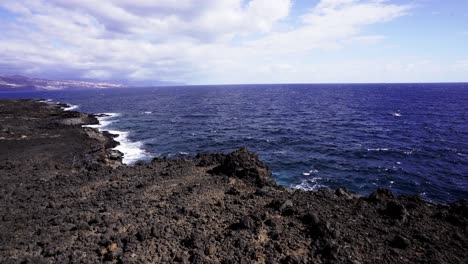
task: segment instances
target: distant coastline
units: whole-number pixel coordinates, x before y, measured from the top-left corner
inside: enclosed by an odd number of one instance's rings
[[[0,75],[0,92],[36,91],[65,91],[99,89],[105,89],[135,87],[152,87],[146,82],[134,82],[130,84],[125,82],[113,81],[85,80],[55,80],[40,78],[34,78],[17,75]],[[150,82],[155,86],[174,86],[185,85],[185,83],[157,81]]]

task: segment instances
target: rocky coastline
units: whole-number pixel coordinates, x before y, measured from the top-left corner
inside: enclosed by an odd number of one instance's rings
[[[0,263],[355,263],[468,263],[468,201],[461,201],[446,205],[427,202],[416,196],[397,196],[388,190],[379,189],[368,196],[361,196],[342,189],[311,192],[290,189],[276,185],[267,166],[253,153],[244,148],[228,154],[200,154],[194,157],[178,158],[155,158],[150,162],[127,166],[122,164],[122,155],[113,149],[117,144],[113,135],[84,125],[99,124],[95,115],[63,110],[64,105],[47,104],[38,100],[0,100]]]

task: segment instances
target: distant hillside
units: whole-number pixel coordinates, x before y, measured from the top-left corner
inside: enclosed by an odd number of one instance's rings
[[[113,88],[124,87],[125,85],[121,84],[102,82],[84,81],[62,80],[52,80],[36,78],[30,78],[22,76],[17,75],[9,76],[0,76],[0,91],[21,91],[44,90],[65,90],[88,89],[94,89]]]

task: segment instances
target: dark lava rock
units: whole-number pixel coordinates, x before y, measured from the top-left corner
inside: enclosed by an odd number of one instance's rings
[[[320,222],[319,218],[316,213],[310,212],[305,214],[301,217],[301,219],[305,225],[314,226],[319,224]]]
[[[381,202],[386,201],[392,199],[396,198],[395,197],[394,195],[389,189],[379,188],[374,192],[369,195],[368,200],[374,202]]]
[[[258,188],[255,193],[255,195],[264,196],[274,196],[276,191],[276,189],[269,186],[263,186],[262,188]]]
[[[304,263],[301,259],[300,257],[296,256],[292,255],[294,256],[288,256],[283,259],[282,259],[280,263],[283,264],[299,264]]]
[[[410,241],[406,238],[400,235],[398,235],[390,242],[390,246],[396,248],[401,249],[405,249],[409,247],[410,245]]]
[[[468,225],[468,201],[466,200],[461,200],[463,201],[458,201],[450,205],[447,217],[446,218],[447,221],[457,226],[464,227],[466,228]]]
[[[271,173],[255,154],[242,149],[230,154],[203,154],[196,157],[172,158],[156,158],[153,162],[125,166],[109,158],[109,140],[113,140],[112,135],[105,135],[94,129],[81,127],[80,123],[92,118],[80,113],[65,113],[60,107],[31,100],[0,100],[0,263],[64,263],[339,263],[468,263],[466,251],[468,247],[467,228],[468,213],[466,201],[443,205],[428,203],[418,197],[396,196],[389,191],[381,189],[366,197],[359,197],[343,189],[312,192],[294,191],[271,184]]]
[[[227,155],[223,154],[216,153],[214,154],[197,154],[195,158],[195,159],[197,166],[207,167],[210,166],[222,164]]]
[[[398,202],[394,201],[389,201],[387,204],[386,208],[384,211],[384,213],[388,216],[393,219],[399,220],[403,222],[406,222],[408,214],[408,213],[404,205]]]
[[[122,160],[123,156],[123,153],[117,150],[111,150],[108,155],[109,158],[113,160]]]
[[[261,187],[267,185],[274,185],[274,182],[271,177],[272,176],[271,172],[267,166],[259,160],[257,155],[255,153],[249,152],[246,148],[242,148],[238,150],[227,155],[221,165],[217,167],[212,171],[215,173],[220,173],[232,177],[236,177],[255,184]]]
[[[252,217],[248,216],[246,216],[240,221],[239,226],[242,228],[253,230],[256,226],[256,222],[255,221]]]
[[[240,193],[240,191],[234,187],[230,187],[226,192],[226,194],[233,195],[239,195]]]

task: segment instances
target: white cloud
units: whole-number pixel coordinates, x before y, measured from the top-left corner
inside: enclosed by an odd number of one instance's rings
[[[369,35],[365,36],[360,36],[349,38],[348,43],[367,44],[375,44],[380,42],[386,39],[386,36],[378,35]]]
[[[458,61],[451,67],[454,71],[461,72],[467,74],[468,74],[468,60],[462,60]]]
[[[287,24],[293,2],[289,0],[207,0],[203,1],[187,0],[46,0],[25,0],[20,2],[15,0],[2,0],[0,6],[18,15],[16,20],[1,26],[4,31],[0,38],[0,59],[15,69],[20,69],[24,72],[54,72],[71,74],[78,77],[104,79],[121,78],[135,80],[169,80],[193,83],[273,82],[280,81],[290,82],[315,81],[309,75],[317,68],[309,53],[314,50],[342,49],[349,45],[366,45],[386,40],[386,35],[365,34],[365,26],[390,21],[408,13],[412,6],[392,4],[381,0],[322,0],[315,6],[311,6],[298,25]]]
[[[354,27],[389,21],[390,20],[403,15],[407,12],[410,6],[406,5],[399,5],[389,4],[383,1],[376,0],[372,1],[346,0],[326,0],[320,2],[311,12],[303,17],[303,21],[308,24],[315,25],[325,25],[329,27],[339,27],[346,26],[351,28]]]

